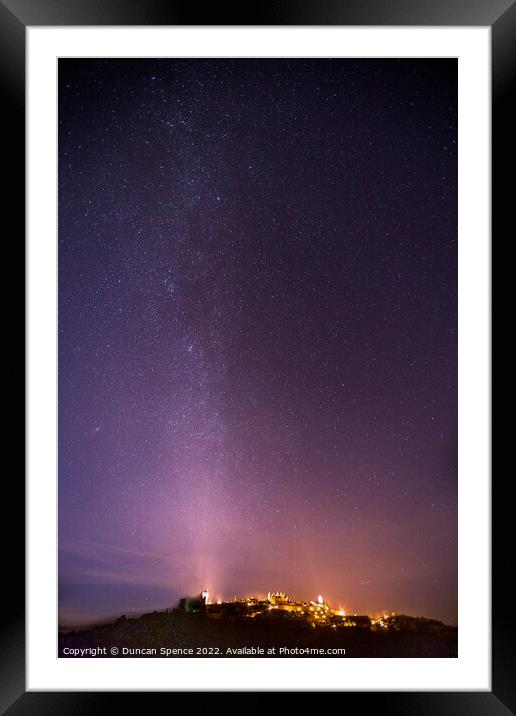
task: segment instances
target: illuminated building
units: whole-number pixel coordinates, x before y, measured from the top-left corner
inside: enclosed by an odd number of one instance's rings
[[[291,601],[289,597],[283,592],[279,592],[273,593],[274,592],[269,592],[267,597],[267,601],[274,605],[283,605],[287,604]]]

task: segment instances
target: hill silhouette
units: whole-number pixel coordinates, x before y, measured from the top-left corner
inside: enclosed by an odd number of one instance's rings
[[[212,657],[216,658],[239,657],[313,657],[317,655],[327,657],[389,657],[428,658],[457,657],[457,629],[434,620],[402,616],[398,621],[396,628],[376,631],[362,628],[349,628],[313,627],[306,623],[272,615],[254,619],[239,616],[214,619],[203,613],[190,614],[178,609],[161,612],[152,612],[136,618],[121,617],[112,623],[84,630],[59,633],[58,644],[59,656],[75,658],[97,656],[130,658],[134,656],[143,657]],[[281,648],[292,650],[287,653],[279,653]],[[99,649],[98,653],[88,653],[89,649]],[[113,648],[118,650],[117,654],[110,653]],[[266,651],[275,648],[274,654]],[[326,652],[338,649],[339,653]],[[316,649],[325,650],[315,654]],[[249,653],[241,652],[247,648]]]

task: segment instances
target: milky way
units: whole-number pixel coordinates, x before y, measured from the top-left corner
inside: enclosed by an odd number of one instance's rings
[[[334,604],[367,613],[387,609],[456,622],[457,422],[457,108],[455,60],[66,60],[59,62],[59,544],[60,620],[71,625],[106,616],[165,607],[208,586],[214,597],[282,590],[304,599],[321,593]]]

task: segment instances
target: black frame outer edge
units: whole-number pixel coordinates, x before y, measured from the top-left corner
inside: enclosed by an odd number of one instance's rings
[[[25,27],[43,25],[172,25],[429,25],[492,26],[493,234],[501,238],[503,229],[510,226],[512,197],[511,183],[503,179],[511,175],[514,163],[513,129],[516,119],[512,103],[516,86],[515,40],[516,36],[516,4],[509,0],[434,0],[423,0],[409,4],[396,0],[350,0],[346,4],[328,0],[280,1],[273,6],[235,10],[225,5],[202,12],[203,23],[198,22],[198,9],[182,1],[171,4],[156,0],[105,0],[101,3],[89,3],[82,0],[0,0],[0,106],[10,109],[1,113],[5,141],[4,148],[4,167],[8,168],[4,206],[22,218],[25,210]],[[402,716],[450,715],[508,716],[516,710],[514,682],[514,628],[510,617],[513,606],[504,575],[507,568],[507,550],[513,536],[509,532],[508,503],[503,480],[493,484],[493,569],[492,692],[347,692],[342,694],[346,706],[360,698],[360,704]],[[25,692],[25,583],[24,480],[20,469],[9,476],[6,498],[11,519],[1,521],[9,589],[3,589],[4,605],[0,620],[0,712],[12,716],[99,713],[114,706],[113,692]],[[116,692],[118,709],[121,699],[141,713],[148,712],[150,694]],[[25,227],[22,220],[16,229],[17,240],[9,245],[23,252]],[[153,706],[157,696],[170,700],[172,694],[152,692]],[[25,299],[21,300],[24,315]]]

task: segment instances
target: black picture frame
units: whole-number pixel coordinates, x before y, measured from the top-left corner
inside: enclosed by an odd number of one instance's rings
[[[200,10],[195,4],[160,0],[104,0],[100,3],[83,0],[0,0],[0,84],[4,146],[4,172],[9,178],[4,191],[4,213],[16,213],[16,241],[10,241],[11,245],[24,246],[22,223],[25,203],[25,30],[28,26],[135,25],[318,25],[490,26],[492,35],[492,143],[493,183],[492,220],[493,234],[502,237],[502,227],[509,226],[512,186],[504,178],[511,175],[514,117],[510,100],[516,77],[516,3],[512,0],[363,0],[293,0],[236,8],[218,3]],[[492,691],[404,692],[344,692],[342,706],[349,708],[359,697],[361,706],[401,715],[458,714],[500,716],[516,712],[514,680],[514,641],[512,637],[510,591],[506,588],[507,557],[506,546],[511,543],[508,494],[509,480],[493,483],[492,553]],[[13,470],[4,487],[4,509],[9,505],[10,520],[2,519],[4,555],[9,557],[8,578],[4,583],[0,638],[0,712],[15,716],[30,714],[99,713],[115,705],[111,692],[25,692],[25,637],[24,480],[20,471]],[[130,708],[147,714],[154,706],[149,703],[150,694],[122,693],[116,695],[128,700]],[[170,702],[171,693],[152,693],[152,702],[157,696]]]

